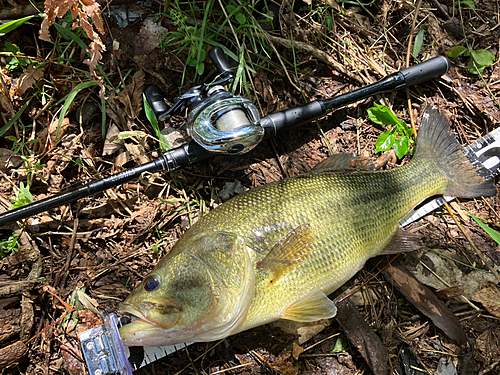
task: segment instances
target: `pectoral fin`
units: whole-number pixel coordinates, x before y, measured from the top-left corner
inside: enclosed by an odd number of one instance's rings
[[[282,319],[284,319],[301,322],[309,322],[321,319],[328,319],[333,317],[336,315],[337,309],[333,301],[331,301],[322,291],[315,291],[304,299],[290,306],[286,311]]]
[[[274,282],[281,277],[285,272],[289,272],[290,268],[302,261],[310,254],[311,248],[314,241],[314,237],[310,225],[301,225],[294,229],[284,237],[281,241],[276,244],[266,257],[265,257],[257,264],[257,268],[262,270],[271,275],[271,282]]]

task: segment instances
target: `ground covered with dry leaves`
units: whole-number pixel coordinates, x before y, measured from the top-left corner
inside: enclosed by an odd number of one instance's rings
[[[97,3],[92,0],[49,0],[36,11],[28,1],[1,3],[0,16],[2,23],[42,13],[7,31],[0,41],[0,134],[0,211],[67,190],[72,187],[152,160],[159,153],[158,137],[145,115],[142,94],[145,84],[159,84],[170,101],[190,87],[209,78],[216,71],[204,54],[215,43],[228,48],[241,63],[235,93],[249,95],[263,116],[316,99],[333,97],[379,80],[386,75],[438,54],[455,53],[452,69],[440,79],[403,91],[365,100],[334,112],[321,120],[265,141],[250,153],[236,157],[220,157],[174,173],[147,174],[134,181],[0,229],[0,373],[61,374],[86,374],[77,334],[101,323],[98,317],[82,305],[84,293],[106,311],[112,312],[197,218],[243,190],[306,172],[332,153],[353,152],[376,159],[381,168],[394,168],[410,159],[397,160],[393,151],[375,154],[375,141],[388,127],[371,123],[366,111],[376,101],[392,108],[399,118],[417,126],[426,105],[437,105],[450,119],[458,140],[465,146],[495,129],[500,121],[500,105],[496,98],[500,85],[499,45],[500,35],[500,9],[497,1],[378,1],[274,2],[250,4],[238,1],[174,2],[110,0]],[[140,374],[264,374],[487,374],[500,373],[500,281],[488,270],[500,267],[500,248],[472,219],[467,210],[484,219],[492,229],[500,226],[498,197],[456,201],[413,224],[408,230],[422,234],[425,248],[411,254],[374,259],[334,296],[343,307],[338,319],[302,327],[278,323],[260,327],[216,343],[195,344],[145,368]],[[158,124],[172,144],[182,137],[184,116],[176,116]],[[494,59],[475,69],[469,61],[483,49]],[[410,296],[417,289],[420,297]]]

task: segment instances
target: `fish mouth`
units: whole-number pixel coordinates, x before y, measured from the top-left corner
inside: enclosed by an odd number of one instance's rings
[[[121,315],[129,318],[132,321],[120,328],[120,333],[124,327],[128,327],[124,331],[132,331],[144,330],[150,328],[162,328],[159,324],[150,319],[141,312],[131,305],[127,303],[123,303],[120,307],[118,311]]]
[[[122,326],[119,330],[120,336],[124,345],[127,346],[159,346],[172,345],[191,341],[185,339],[174,330],[165,328],[160,324],[150,319],[133,306],[127,303],[122,303],[118,310],[121,315],[131,318],[131,322]]]
[[[123,316],[125,316],[131,319],[130,323],[126,324],[119,329],[119,333],[125,346],[144,346],[143,339],[149,335],[147,334],[162,328],[158,324],[148,318],[142,313],[131,305],[124,303],[119,307],[119,313]]]
[[[157,325],[157,324],[149,319],[142,313],[134,307],[131,305],[127,303],[122,303],[118,310],[119,313],[123,316],[129,317],[131,319],[131,323],[126,324],[128,325],[138,321],[143,321],[148,323],[152,325]]]

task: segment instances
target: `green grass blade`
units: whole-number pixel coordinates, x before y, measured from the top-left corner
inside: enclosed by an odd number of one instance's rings
[[[103,144],[106,138],[106,134],[107,130],[106,125],[106,100],[103,98],[101,98],[102,116],[102,136]]]
[[[1,37],[14,30],[22,25],[26,22],[34,17],[39,17],[44,16],[41,14],[37,14],[39,15],[33,15],[29,16],[16,20],[11,21],[4,24],[0,26],[0,37]]]
[[[222,44],[212,40],[207,39],[203,41],[210,45],[219,47],[222,49],[223,49],[224,54],[234,60],[237,61],[239,60],[238,56]]]
[[[421,51],[423,43],[424,37],[424,27],[422,27],[415,38],[412,54],[413,58],[417,58]]]
[[[487,273],[491,273],[490,271],[478,268],[462,262],[457,260],[452,257],[446,255],[428,247],[425,247],[426,249],[435,253],[440,256],[450,260],[463,266],[479,271]]]
[[[466,209],[465,209],[468,213],[484,231],[496,242],[500,245],[500,233],[491,228],[482,222],[482,220],[474,215]]]
[[[70,30],[64,28],[55,22],[54,25],[59,33],[68,38],[72,40],[86,52],[89,57],[91,55],[88,51],[88,47],[80,37],[75,33]],[[108,78],[106,74],[103,70],[100,64],[98,64],[97,67],[99,71],[104,78],[110,86],[113,86],[111,82]]]
[[[84,43],[82,39],[73,32],[64,28],[57,23],[53,23],[59,33],[78,44],[84,51],[88,52],[88,48],[86,44]]]
[[[20,117],[29,104],[31,100],[31,97],[26,103],[21,109],[21,110],[17,112],[15,116],[5,125],[1,128],[0,129],[0,137],[4,135]]]
[[[88,81],[78,84],[66,97],[65,102],[62,108],[61,112],[59,116],[59,120],[56,132],[56,143],[59,142],[60,133],[63,121],[74,99],[79,92],[85,89],[93,86],[97,84],[95,81]]]
[[[200,76],[201,75],[203,74],[204,66],[202,61],[200,61],[201,59],[203,46],[204,38],[205,31],[208,19],[208,14],[211,13],[210,11],[212,7],[213,1],[214,0],[210,0],[206,2],[206,7],[204,12],[204,16],[201,27],[198,45],[197,58],[197,72]],[[201,66],[203,66],[203,69],[200,69]]]
[[[171,147],[168,141],[164,135],[160,132],[158,123],[157,118],[149,104],[144,94],[143,95],[143,99],[144,107],[146,115],[154,130],[156,135],[160,141],[160,146],[162,150],[162,151],[166,151],[170,149],[171,149]]]

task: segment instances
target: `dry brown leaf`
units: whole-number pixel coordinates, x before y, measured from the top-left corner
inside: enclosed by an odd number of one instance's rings
[[[8,95],[6,95],[0,88],[0,107],[2,108],[12,116],[14,116],[16,112],[14,110],[11,100]],[[0,86],[1,88],[1,84]]]
[[[4,173],[8,171],[9,168],[16,168],[20,166],[23,161],[23,160],[20,156],[10,149],[0,148],[0,171],[4,172]]]
[[[45,0],[44,20],[42,22],[40,32],[40,40],[50,41],[49,27],[56,21],[56,18],[62,18],[70,10],[74,21],[73,28],[82,27],[91,41],[89,48],[90,58],[84,61],[89,67],[91,72],[95,77],[95,72],[98,62],[101,58],[105,47],[99,35],[94,29],[94,24],[99,32],[104,33],[103,23],[98,3],[94,0]],[[93,21],[93,26],[88,20],[89,17]],[[102,87],[102,82],[98,82]]]
[[[359,352],[368,364],[374,375],[385,375],[389,374],[388,358],[389,356],[387,349],[383,344],[377,335],[359,312],[353,302],[348,297],[340,301],[336,301],[337,311],[336,319],[342,327],[346,335],[353,346],[357,348]]]
[[[125,90],[120,93],[115,99],[122,103],[125,107],[126,112],[129,118],[134,119],[138,117],[138,115],[142,108],[142,95],[145,83],[145,75],[144,71],[140,70],[134,74],[131,84],[125,86]]]
[[[301,345],[306,342],[314,336],[323,331],[327,327],[331,324],[331,319],[323,319],[318,321],[310,322],[297,322],[286,320],[281,320],[271,323],[273,327],[277,327],[286,333],[293,335],[298,336],[298,344]]]
[[[125,146],[126,149],[129,154],[134,161],[139,164],[144,164],[150,161],[146,155],[144,148],[140,145],[135,144],[131,143],[126,143]]]
[[[96,300],[92,298],[80,289],[77,289],[76,291],[79,300],[82,305],[93,312],[97,315],[99,314],[98,310],[99,304]]]
[[[44,18],[41,25],[40,34],[40,39],[47,41],[50,41],[50,37],[49,28],[55,21],[57,17],[62,18],[67,13],[70,8],[72,8],[75,2],[74,0],[62,0],[64,1],[56,0],[46,0],[44,4],[45,5]]]
[[[480,291],[476,292],[474,300],[481,302],[487,311],[496,317],[500,317],[500,291],[498,286],[495,283],[487,281],[489,282],[481,282],[480,287]]]
[[[129,162],[131,158],[129,153],[126,151],[117,155],[117,157],[113,160],[113,164],[118,167],[122,167],[124,165],[128,162]]]
[[[55,147],[56,144],[57,132],[59,121],[58,119],[53,119],[55,120],[51,122],[49,126],[49,140],[50,146],[51,148]],[[61,139],[65,133],[69,125],[70,125],[69,118],[65,117],[62,122],[59,134],[59,139]]]
[[[465,222],[468,222],[470,217],[460,206],[456,201],[452,201],[450,204],[451,206],[459,215]]]
[[[100,33],[104,33],[103,20],[102,22],[101,12],[99,8],[99,4],[93,0],[81,0],[83,12],[89,16],[92,20],[97,29]]]
[[[293,358],[297,361],[301,353],[302,354],[304,352],[304,348],[296,343],[297,342],[293,342],[293,347],[292,354]]]
[[[106,137],[102,153],[103,156],[110,155],[118,151],[123,149],[125,144],[125,140],[117,137],[120,132],[118,128],[113,121],[107,130]]]
[[[18,95],[22,95],[40,79],[42,78],[44,73],[42,68],[36,68],[33,66],[28,66],[25,73],[23,73],[17,81],[13,88]]]
[[[423,285],[410,273],[402,262],[397,259],[390,265],[382,271],[388,281],[393,285],[416,307],[424,314],[431,319],[433,323],[449,337],[458,343],[462,343],[466,342],[467,337],[457,318],[449,308],[428,288]],[[386,266],[383,261],[381,266]]]
[[[88,64],[92,73],[94,73],[98,63],[102,57],[102,56],[101,52],[105,50],[105,49],[104,45],[93,42],[91,42],[89,51],[91,55],[91,58],[89,59],[84,60],[84,63]]]
[[[78,360],[78,355],[81,359],[82,355],[81,348],[75,340],[70,340],[67,338],[62,338],[61,342],[60,340],[62,355],[64,360],[60,359],[51,365],[51,370],[59,372],[60,370],[62,373],[62,368],[66,369],[72,375],[83,375],[87,373],[84,365],[81,360]]]
[[[299,373],[298,366],[292,359],[291,351],[287,349],[284,349],[275,360],[269,363],[272,369],[273,369],[278,373],[285,375],[296,375]]]
[[[23,358],[24,358],[28,349],[26,346],[26,344],[21,341],[18,341],[12,344],[1,348],[0,351],[0,365],[3,370],[13,366],[17,366],[19,363],[23,362]]]

